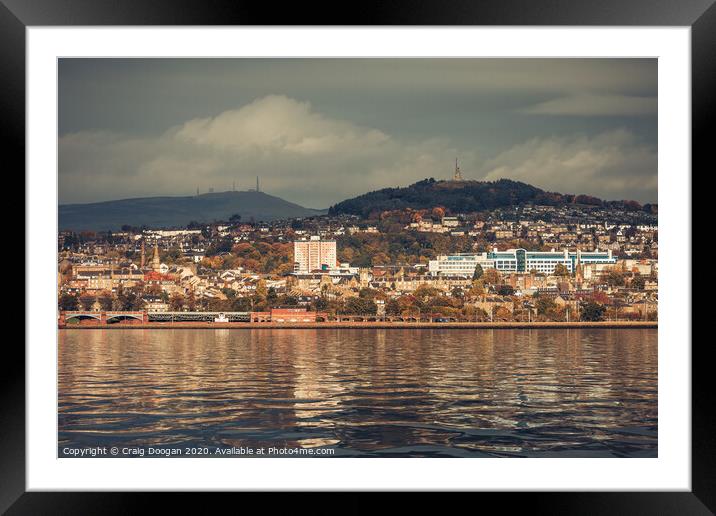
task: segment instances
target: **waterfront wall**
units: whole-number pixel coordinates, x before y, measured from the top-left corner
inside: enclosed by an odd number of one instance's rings
[[[590,328],[658,328],[658,323],[654,321],[636,321],[562,322],[387,322],[306,322],[289,323],[267,322],[254,323],[250,322],[223,323],[213,322],[162,322],[119,324],[98,324],[86,320],[83,324],[67,325],[59,325],[60,329],[325,329],[334,329],[338,328],[353,329],[547,329]]]

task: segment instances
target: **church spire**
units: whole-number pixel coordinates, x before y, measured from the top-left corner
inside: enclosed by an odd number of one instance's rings
[[[156,272],[160,272],[160,265],[161,265],[160,261],[158,245],[158,242],[155,242],[154,250],[153,254],[152,263],[152,270]]]
[[[583,282],[583,269],[581,259],[581,251],[578,247],[577,252],[577,257],[575,271],[575,281],[580,287]]]

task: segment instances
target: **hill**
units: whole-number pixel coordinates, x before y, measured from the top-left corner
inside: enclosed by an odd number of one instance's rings
[[[431,178],[417,182],[407,187],[387,188],[371,192],[338,203],[329,209],[329,215],[350,214],[374,219],[382,211],[406,209],[428,209],[438,206],[442,206],[452,213],[467,213],[525,204],[556,206],[571,204],[580,204],[614,208],[621,208],[632,211],[643,210],[653,212],[656,208],[655,204],[642,206],[635,201],[604,201],[595,197],[584,195],[563,194],[545,191],[529,184],[505,179],[490,182],[484,181],[437,181]]]
[[[304,217],[322,214],[325,210],[308,209],[280,198],[262,192],[250,191],[230,191],[183,197],[152,197],[127,199],[85,204],[68,204],[59,206],[59,230],[88,230],[93,231],[118,230],[124,225],[155,228],[162,227],[183,227],[193,221],[210,222],[217,220],[226,220],[234,214],[240,215],[242,220],[268,221],[285,218]]]

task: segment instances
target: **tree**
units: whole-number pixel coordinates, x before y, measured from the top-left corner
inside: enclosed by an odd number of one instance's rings
[[[268,297],[268,290],[266,285],[266,281],[264,279],[260,279],[257,284],[256,289],[256,295],[264,300]]]
[[[68,293],[64,293],[59,297],[58,304],[60,310],[65,311],[77,311],[79,304],[78,297]]]
[[[473,281],[480,279],[483,275],[484,273],[483,269],[480,264],[476,264],[476,266],[472,277]]]
[[[593,292],[591,300],[597,303],[602,304],[606,304],[610,302],[610,299],[606,292],[605,292],[601,290],[597,290]]]
[[[381,252],[374,255],[373,256],[371,264],[375,266],[386,265],[391,264],[392,260],[388,254]]]
[[[112,300],[111,295],[104,295],[106,296],[102,296],[98,297],[98,301],[100,305],[102,310],[107,311],[113,310],[112,309]]]
[[[431,213],[434,220],[441,220],[445,215],[445,210],[442,206],[437,206],[433,208]]]
[[[192,288],[189,292],[188,298],[186,304],[187,307],[189,311],[195,311],[196,309],[196,299],[195,294],[193,289]]]
[[[324,311],[328,309],[329,303],[326,297],[322,296],[321,295],[313,304],[313,309],[316,311]]]
[[[267,291],[266,301],[269,306],[275,306],[278,300],[278,296],[275,288],[274,287],[270,287]]]
[[[645,286],[645,279],[641,275],[637,275],[632,279],[630,284],[631,288],[638,290],[644,290]]]
[[[537,314],[549,317],[555,313],[556,309],[556,304],[553,299],[545,296],[539,296],[536,301]]]
[[[161,257],[163,262],[170,263],[176,263],[182,256],[181,249],[175,245],[165,252],[163,252]]]
[[[556,276],[567,276],[569,275],[569,271],[566,265],[560,263],[555,266],[554,273],[552,273]]]
[[[161,295],[162,290],[160,286],[156,284],[152,284],[145,288],[145,293],[154,297],[157,297]]]
[[[248,311],[253,311],[254,307],[253,299],[250,297],[236,297],[232,302],[231,306],[233,311],[245,312]]]
[[[376,290],[368,288],[361,288],[358,294],[361,299],[374,300],[377,292]]]
[[[393,298],[387,301],[385,306],[386,314],[395,316],[400,314],[402,309],[400,304],[397,299]]]
[[[432,298],[438,296],[441,292],[436,288],[425,284],[421,284],[413,293],[414,297],[419,299],[428,298]]]
[[[583,303],[581,309],[581,314],[580,319],[586,321],[599,321],[603,320],[606,309],[603,305],[592,301],[588,301]]]
[[[606,274],[605,279],[608,285],[613,286],[623,286],[625,283],[624,273],[620,271],[614,268],[613,268]]]
[[[497,294],[501,296],[510,296],[514,294],[514,288],[510,285],[499,285],[496,289]]]
[[[461,300],[464,296],[464,292],[462,288],[458,287],[456,287],[452,289],[451,294],[453,298],[457,298]]]
[[[465,320],[472,321],[484,321],[490,318],[485,310],[474,305],[470,305],[466,304],[462,310],[463,316]]]
[[[476,298],[484,295],[484,286],[482,280],[477,280],[472,282],[472,286],[468,294],[472,298]]]
[[[493,319],[499,321],[507,321],[513,319],[513,314],[507,307],[503,306],[496,306],[493,316]]]
[[[484,273],[481,279],[487,284],[495,285],[501,283],[501,274],[495,268],[490,268]]]
[[[126,289],[120,288],[117,292],[117,300],[119,305],[119,309],[123,311],[133,311],[143,309],[143,300],[134,289]]]
[[[177,292],[173,293],[169,300],[169,306],[171,311],[181,311],[184,305],[185,300],[183,295]]]
[[[377,311],[377,307],[374,301],[357,297],[353,297],[346,300],[345,305],[345,312],[349,314],[364,315],[374,315]]]

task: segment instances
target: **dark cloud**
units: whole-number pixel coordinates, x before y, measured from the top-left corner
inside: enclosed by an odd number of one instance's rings
[[[390,59],[300,59],[164,60],[64,59],[60,61],[59,202],[81,202],[160,194],[188,194],[199,189],[246,189],[260,174],[265,190],[310,207],[325,207],[345,198],[384,186],[404,185],[426,177],[449,177],[454,157],[459,155],[465,176],[473,179],[511,177],[553,190],[646,201],[656,201],[656,60]]]

